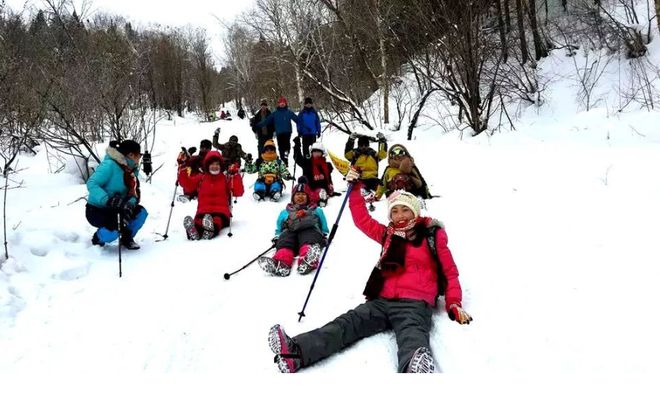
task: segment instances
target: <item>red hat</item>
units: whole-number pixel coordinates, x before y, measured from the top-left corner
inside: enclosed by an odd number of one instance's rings
[[[293,199],[296,193],[300,192],[304,192],[307,196],[307,201],[308,205],[311,202],[313,193],[311,189],[308,184],[307,178],[305,176],[301,176],[298,180],[298,182],[293,188],[292,193],[291,200],[293,203]]]
[[[204,171],[208,172],[210,164],[215,161],[219,162],[222,166],[223,158],[220,152],[216,151],[209,151],[206,155],[203,160],[203,165]]]
[[[282,103],[287,104],[288,104],[287,100],[284,96],[280,96],[278,99],[278,104]]]

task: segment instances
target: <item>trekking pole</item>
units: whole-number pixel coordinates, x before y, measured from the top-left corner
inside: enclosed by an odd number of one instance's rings
[[[178,180],[175,181],[175,186],[172,198],[170,211],[166,228],[165,234],[159,235],[163,237],[162,241],[166,240],[168,237],[168,233],[172,215],[173,210],[175,203],[176,193],[178,185]]]
[[[274,244],[257,256],[252,260],[242,267],[233,272],[224,274],[224,278],[225,280],[229,280],[231,276],[241,271],[246,268],[269,251],[274,248],[275,248],[275,244]]]
[[[233,216],[233,204],[232,200],[233,196],[233,174],[230,174],[229,177],[230,181],[229,200],[230,215],[229,219],[228,230],[229,228],[228,237],[230,237],[230,239],[233,235],[232,230],[231,223]]]
[[[121,219],[121,212],[117,212],[117,227],[119,235],[118,240],[118,252],[119,274],[120,279],[122,276],[122,257],[121,246],[122,248],[121,237],[122,228]]]
[[[292,181],[295,183],[293,184],[292,185],[292,194],[295,187],[296,186],[295,184],[296,180],[295,179],[297,164],[297,163],[294,158],[294,166],[293,170]]]
[[[338,224],[341,217],[349,196],[355,183],[350,183],[347,189],[346,195],[344,199],[337,217],[335,222],[329,235],[327,244],[325,248],[314,277],[304,304],[302,310],[298,313],[299,317],[299,323],[305,315],[306,316],[304,312],[309,300],[317,279],[330,246],[338,228]]]

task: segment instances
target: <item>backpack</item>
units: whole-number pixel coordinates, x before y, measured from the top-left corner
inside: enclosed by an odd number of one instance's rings
[[[437,248],[436,244],[435,239],[436,232],[438,228],[437,226],[433,226],[428,229],[429,234],[426,238],[427,243],[433,257],[436,262],[437,268],[438,282],[438,296],[444,296],[448,282],[442,270],[442,265],[438,257]]]

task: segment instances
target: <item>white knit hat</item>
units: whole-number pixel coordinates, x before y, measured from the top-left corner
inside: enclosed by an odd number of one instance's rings
[[[312,151],[319,151],[323,153],[325,156],[325,150],[323,144],[316,142],[309,146],[309,150],[311,154]]]
[[[406,191],[400,190],[395,191],[387,198],[388,202],[388,217],[392,218],[391,217],[391,212],[393,207],[399,205],[405,206],[409,208],[413,213],[415,218],[419,217],[421,207],[419,199],[414,195]]]

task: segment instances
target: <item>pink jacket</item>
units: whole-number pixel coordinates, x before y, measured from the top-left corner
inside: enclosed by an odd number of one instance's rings
[[[430,250],[425,239],[419,247],[414,247],[411,242],[407,244],[404,266],[403,271],[389,272],[383,272],[384,284],[379,296],[388,299],[403,299],[422,300],[433,306],[438,293],[437,284],[437,263],[433,261]],[[458,277],[459,273],[450,251],[447,246],[448,238],[445,230],[438,228],[435,240],[439,260],[448,283],[445,293],[445,301],[447,310],[452,303],[462,307],[462,291]],[[349,196],[349,205],[355,225],[370,238],[381,244],[387,227],[372,218],[367,210],[365,201],[360,192],[361,183],[357,183]]]

